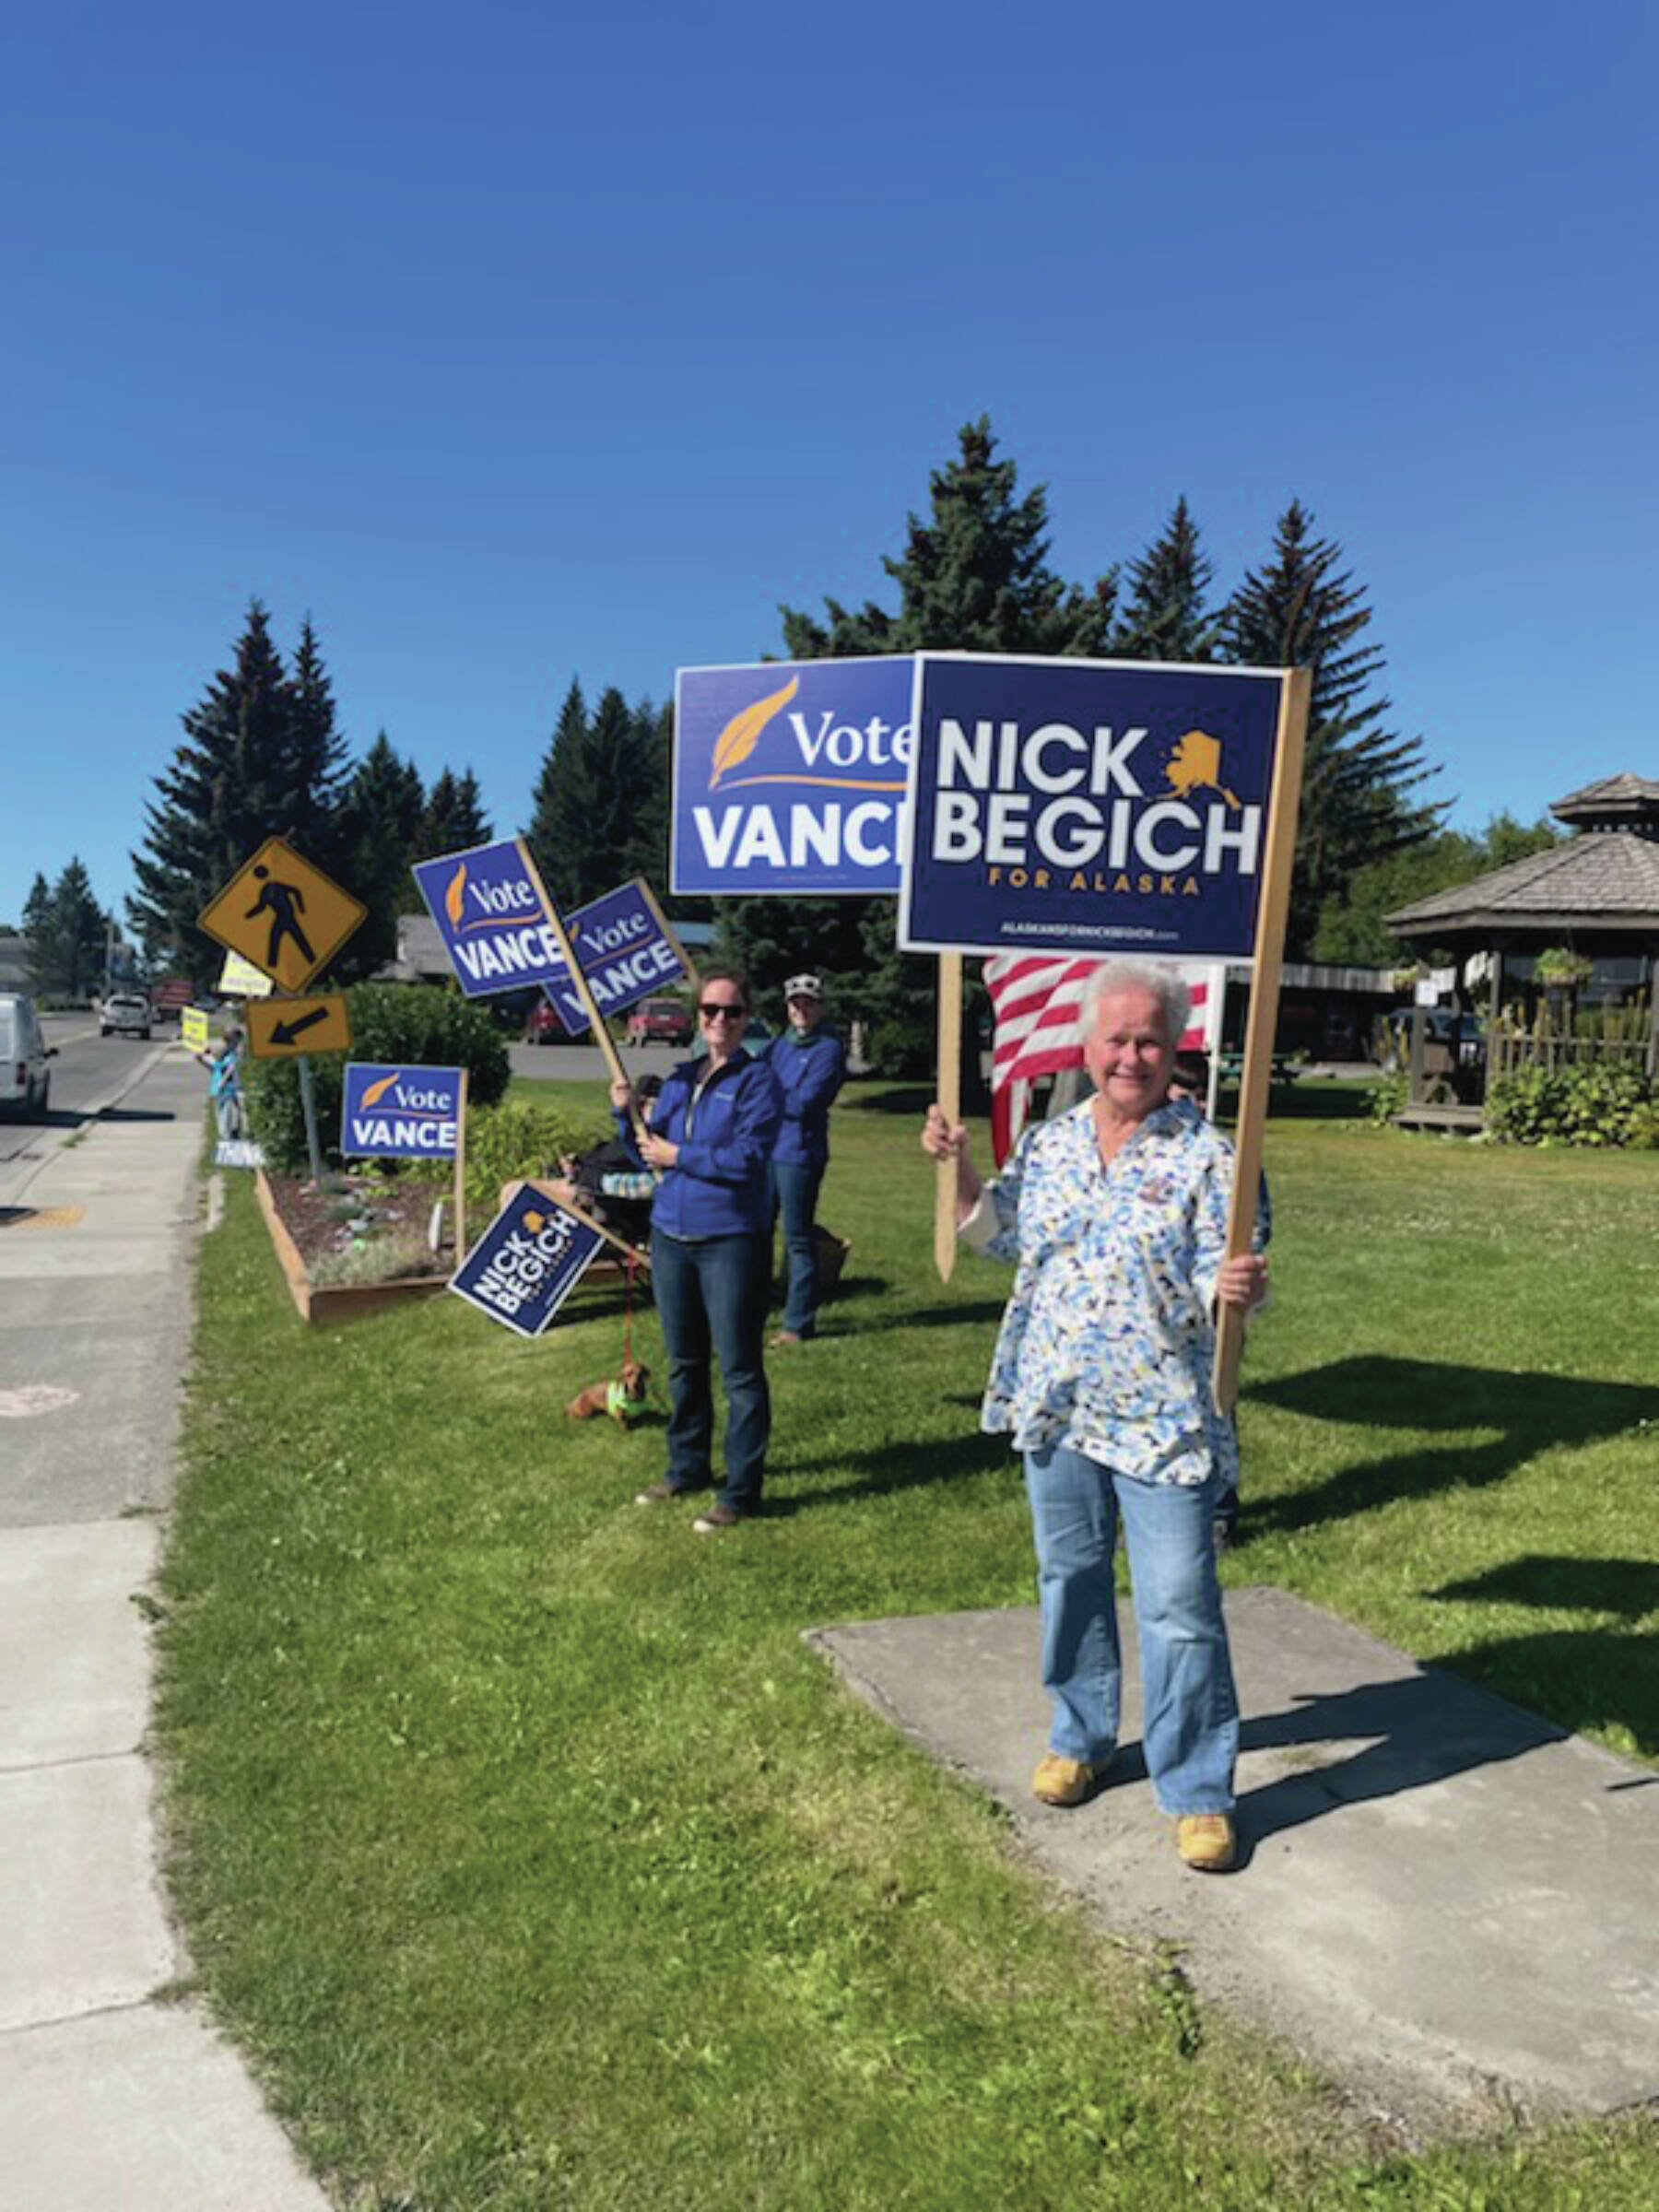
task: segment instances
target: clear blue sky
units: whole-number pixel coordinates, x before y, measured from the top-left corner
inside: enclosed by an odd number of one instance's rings
[[[382,729],[426,773],[471,764],[500,830],[517,829],[567,685],[667,697],[677,664],[752,660],[781,647],[776,603],[892,597],[881,568],[965,420],[986,411],[1024,483],[1049,486],[1054,566],[1080,582],[1145,547],[1184,491],[1226,589],[1266,552],[1277,514],[1300,495],[1370,593],[1399,727],[1422,735],[1460,824],[1507,807],[1528,818],[1573,784],[1626,768],[1659,775],[1654,256],[1659,18],[1647,5],[1136,6],[850,2],[833,10],[762,7],[290,5],[282,9],[57,0],[0,29],[0,227],[5,241],[0,563],[0,921],[78,851],[104,903],[124,898],[151,785],[257,594],[286,649],[312,615],[354,750]]]

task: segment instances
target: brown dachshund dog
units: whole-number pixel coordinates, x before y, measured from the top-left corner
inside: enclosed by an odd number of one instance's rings
[[[583,1418],[609,1415],[625,1430],[644,1411],[649,1371],[641,1363],[631,1360],[625,1362],[618,1377],[588,1385],[567,1405],[566,1413],[570,1418]]]

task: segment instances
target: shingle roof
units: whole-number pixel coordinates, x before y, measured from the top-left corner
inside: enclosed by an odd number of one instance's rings
[[[1592,831],[1455,888],[1434,894],[1386,916],[1387,925],[1400,935],[1420,934],[1437,923],[1466,927],[1485,922],[1519,926],[1581,923],[1659,930],[1659,841],[1624,831]]]
[[[1581,788],[1552,803],[1550,811],[1559,814],[1590,808],[1610,803],[1628,806],[1632,802],[1647,802],[1659,806],[1659,782],[1628,772],[1621,772]]]

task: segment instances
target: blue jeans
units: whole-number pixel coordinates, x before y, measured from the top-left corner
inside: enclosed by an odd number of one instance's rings
[[[782,1213],[785,1246],[786,1298],[782,1326],[805,1339],[815,1335],[818,1297],[814,1226],[817,1202],[825,1166],[772,1160],[770,1171],[774,1226]]]
[[[1121,1514],[1128,1556],[1141,1657],[1146,1762],[1159,1809],[1171,1815],[1232,1812],[1238,1740],[1238,1707],[1216,1568],[1212,1528],[1218,1485],[1186,1487],[1134,1481],[1062,1444],[1024,1454],[1034,1524],[1042,1629],[1042,1679],[1053,1704],[1051,1748],[1063,1756],[1103,1767],[1116,1748],[1122,1676],[1112,1573],[1112,1551]]]
[[[676,1489],[705,1488],[712,1482],[712,1355],[719,1358],[727,1402],[725,1445],[726,1479],[719,1500],[739,1513],[759,1509],[770,1432],[770,1405],[763,1350],[770,1253],[766,1239],[750,1234],[683,1241],[653,1229],[651,1246],[653,1286],[669,1358],[670,1410],[666,1482]]]

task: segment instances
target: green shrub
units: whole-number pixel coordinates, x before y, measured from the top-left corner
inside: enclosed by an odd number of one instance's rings
[[[1554,1141],[1589,1147],[1652,1147],[1655,1114],[1652,1086],[1644,1074],[1631,1065],[1602,1060],[1568,1067],[1528,1066],[1493,1083],[1487,1098],[1487,1125],[1492,1133],[1514,1143],[1534,1144]]]
[[[571,1108],[507,1103],[468,1116],[465,1156],[465,1185],[469,1218],[477,1210],[494,1216],[502,1184],[514,1179],[559,1174],[561,1157],[583,1151],[611,1134],[611,1125],[601,1111],[585,1115]],[[422,1160],[407,1171],[440,1185],[453,1182],[453,1162]]]
[[[460,1066],[468,1070],[470,1109],[491,1106],[504,1095],[511,1076],[508,1047],[488,1007],[467,1001],[455,986],[363,983],[346,994],[354,1042],[350,1053],[316,1054],[310,1061],[321,1145],[326,1160],[338,1162],[345,1061],[387,1065]],[[302,1172],[309,1164],[297,1063],[290,1060],[248,1060],[243,1084],[250,1123],[270,1165],[281,1172]]]
[[[1372,1122],[1382,1124],[1389,1124],[1405,1106],[1408,1098],[1409,1077],[1405,1070],[1396,1070],[1382,1077],[1371,1088],[1369,1112]]]

